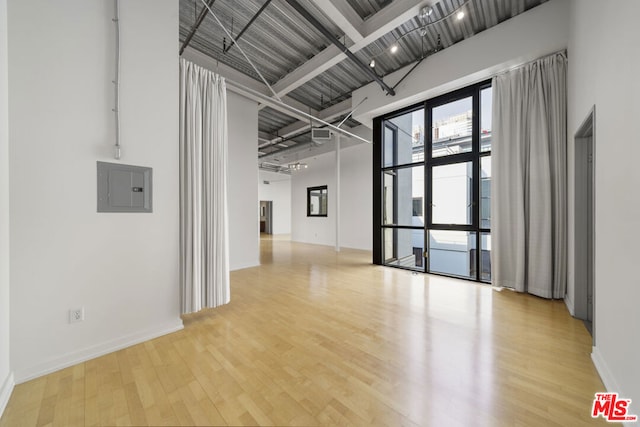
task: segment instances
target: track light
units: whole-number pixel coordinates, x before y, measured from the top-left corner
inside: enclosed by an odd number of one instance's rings
[[[376,63],[375,64],[375,59],[371,59],[370,63],[369,64],[370,67],[373,68],[375,67]]]
[[[291,171],[299,171],[299,170],[308,168],[308,166],[306,163],[294,162],[296,163],[292,163],[288,164],[287,168]]]
[[[419,34],[422,38],[423,49],[425,44],[429,45],[429,41],[423,39],[428,36],[429,32],[428,28],[435,24],[454,19],[460,21],[464,19],[466,14],[464,9],[466,9],[467,5],[471,0],[462,0],[456,8],[442,17],[442,12],[439,13],[430,6],[425,6],[420,9],[416,17],[419,25],[401,34],[394,33],[395,40],[387,50],[392,54],[396,54],[399,49],[399,42],[409,35],[414,33]],[[440,39],[440,34],[438,34],[438,40],[436,46],[426,51],[422,51],[423,59],[427,55],[440,51],[444,48]],[[370,64],[373,68],[373,60]],[[431,34],[436,33],[435,29]]]
[[[425,19],[431,15],[433,11],[431,7],[427,6],[425,6],[420,10],[419,17],[424,20]]]

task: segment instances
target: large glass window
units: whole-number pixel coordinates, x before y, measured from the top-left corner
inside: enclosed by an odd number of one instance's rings
[[[424,108],[416,108],[387,118],[383,123],[383,131],[381,160],[382,172],[381,205],[382,209],[381,222],[383,229],[380,237],[381,263],[398,267],[424,271],[426,263],[424,257],[425,250],[424,217],[425,183],[424,145],[425,137],[424,133],[425,123]]]
[[[492,120],[492,87],[488,87],[480,91],[480,152],[486,152],[491,151]]]
[[[419,166],[389,169],[384,172],[384,224],[389,225],[416,226],[424,226],[424,221],[421,209],[418,216],[414,214],[416,213],[414,200],[418,199],[422,200],[424,196],[424,166]]]
[[[374,213],[376,228],[374,240],[374,263],[482,281],[491,281],[490,253],[491,249],[491,143],[492,121],[492,90],[489,81],[430,100],[410,109],[375,119],[376,132],[374,142],[379,149],[374,156],[375,166],[381,178],[374,189],[374,202],[380,206],[380,213]]]
[[[472,224],[473,186],[472,172],[473,172],[472,162],[460,162],[432,167],[432,222],[435,224]]]
[[[418,109],[389,119],[385,123],[384,152],[384,167],[409,164],[424,161],[424,109]]]
[[[431,141],[432,155],[433,158],[472,151],[472,116],[473,114],[472,97],[467,97],[462,99],[456,100],[439,106],[432,109],[432,137]]]
[[[489,229],[491,222],[491,156],[482,156],[480,162],[480,204],[480,227],[484,229]]]
[[[429,233],[429,271],[439,273],[461,277],[475,279],[476,274],[475,267],[476,255],[475,257],[476,239],[476,232],[441,230],[431,230]]]
[[[396,228],[385,228],[384,233],[384,249],[385,247],[384,260],[385,264],[395,266],[424,271],[424,229]]]

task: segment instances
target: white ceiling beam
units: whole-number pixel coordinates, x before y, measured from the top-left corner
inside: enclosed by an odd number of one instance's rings
[[[351,6],[346,1],[326,0],[312,0],[320,10],[322,10],[352,41],[357,42],[364,38],[363,29],[363,24],[364,22]]]
[[[200,66],[216,73],[221,76],[266,95],[270,95],[271,91],[260,81],[256,80],[245,74],[236,70],[231,67],[212,58],[188,46],[183,53],[182,57]],[[283,95],[281,98],[282,102],[297,109],[307,112],[312,115],[317,115],[317,111],[294,99]],[[304,121],[305,117],[284,108],[280,109],[271,107],[289,116]],[[252,97],[248,97],[261,104],[257,107],[261,110],[264,106],[258,98]]]
[[[296,119],[300,121],[305,121],[309,119],[306,116],[290,110],[283,106],[278,104],[276,101],[267,106],[273,109],[282,113],[288,116]],[[256,93],[252,93],[242,88],[237,87],[234,85],[227,85],[228,90],[243,96],[256,102],[257,103],[263,102],[260,96],[257,96]],[[267,95],[260,92],[261,95],[267,96]],[[232,79],[228,80],[232,82]]]
[[[187,47],[184,51],[181,57],[187,60],[224,77],[232,80],[258,91],[263,91],[266,87],[264,83],[260,82],[237,70],[191,47]]]
[[[340,51],[338,47],[334,45],[330,45],[312,58],[304,63],[273,85],[273,89],[279,96],[283,96],[292,91],[323,72],[345,59],[346,55]]]
[[[266,132],[260,131],[258,131],[258,141],[261,142],[268,142],[272,139],[272,135]]]
[[[318,118],[326,121],[330,121],[336,118],[349,113],[352,108],[351,98],[350,98],[320,111],[317,115]],[[299,121],[281,128],[278,132],[278,137],[270,139],[269,143],[277,142],[281,138],[286,138],[297,133],[301,132],[310,128],[310,124],[309,121]]]
[[[363,30],[367,40],[371,40],[364,45],[360,43],[356,43],[354,47],[359,50],[374,41],[411,19],[417,16],[422,8],[428,5],[432,6],[437,2],[434,0],[421,1],[409,0],[395,0],[370,18],[364,22]]]
[[[294,161],[301,161],[307,158],[319,155],[331,151],[335,151],[335,142],[330,142],[320,145],[312,143],[303,143],[294,145],[286,149],[259,157],[258,162],[260,163],[265,162],[284,166],[288,163]],[[354,128],[344,127],[345,130],[366,140],[370,140],[372,136],[372,131],[364,126],[358,126]],[[341,137],[341,150],[358,144],[364,143],[361,139]]]
[[[304,111],[314,116],[318,114],[318,110],[311,108],[305,104],[298,101],[286,95],[281,97],[281,101],[286,104],[299,110]],[[258,111],[270,106],[263,103],[258,106]],[[269,96],[272,92],[265,90],[259,91]],[[276,98],[271,97],[274,99]]]
[[[230,90],[252,99],[256,98],[260,99],[267,104],[278,110],[282,108],[289,109],[293,109],[293,107],[288,106],[279,101],[259,92],[229,80],[227,86]],[[357,135],[353,134],[326,121],[315,116],[310,115],[306,112],[297,110],[293,113],[306,117],[306,120],[310,120],[321,123],[323,125],[328,127],[335,132],[348,137],[358,139],[364,142],[371,143],[370,141]]]
[[[435,2],[431,0],[417,2],[413,0],[395,0],[363,23],[363,38],[347,47],[354,53],[365,47],[405,22],[418,15],[421,8]],[[273,86],[274,91],[281,97],[285,95],[345,59],[346,55],[335,46],[331,45],[284,77]]]

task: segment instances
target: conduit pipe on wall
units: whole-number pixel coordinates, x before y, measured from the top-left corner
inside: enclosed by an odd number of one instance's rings
[[[115,77],[113,81],[115,92],[115,106],[113,110],[115,117],[115,145],[114,156],[117,161],[121,158],[120,131],[120,115],[119,94],[120,72],[120,39],[119,16],[119,0],[114,0],[115,15],[112,20],[115,26]]]

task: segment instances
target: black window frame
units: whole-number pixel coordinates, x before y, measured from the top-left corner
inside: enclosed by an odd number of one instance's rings
[[[321,186],[307,187],[307,217],[328,217],[328,186],[326,185]],[[324,190],[326,202],[325,207],[325,213],[315,214],[311,213],[311,193],[318,190],[322,193]],[[322,202],[320,205],[320,212],[322,209]]]
[[[374,250],[373,256],[374,264],[385,265],[384,243],[384,229],[393,229],[397,231],[393,233],[393,257],[388,259],[397,260],[397,235],[399,230],[423,230],[424,227],[420,227],[397,223],[398,213],[397,203],[398,191],[397,180],[394,180],[394,197],[393,208],[394,222],[384,224],[382,190],[384,186],[384,174],[390,172],[417,167],[425,167],[424,160],[398,164],[398,134],[399,128],[390,120],[425,108],[423,102],[394,112],[385,116],[385,120],[378,123],[374,122],[374,135],[377,129],[384,134],[386,129],[392,130],[394,134],[393,164],[384,167],[384,136],[380,137],[377,142],[378,149],[375,148],[376,142],[374,136],[374,165],[378,158],[378,169],[374,166],[374,194],[373,200],[374,204],[373,216],[374,224],[374,240],[373,244]],[[423,258],[420,262],[416,262],[416,268],[398,266],[397,268],[402,268],[414,271],[424,272],[426,263]],[[376,230],[375,223],[380,220],[381,227]],[[428,242],[423,240],[423,254]],[[381,186],[376,194],[376,184]],[[423,213],[425,196],[423,191]],[[377,235],[380,241],[375,241]]]
[[[481,151],[481,138],[482,130],[480,126],[481,102],[481,92],[492,85],[490,79],[437,97],[423,101],[382,116],[374,118],[373,125],[373,264],[386,265],[383,254],[384,246],[384,230],[388,228],[406,229],[411,227],[383,223],[382,189],[384,188],[383,177],[385,171],[424,165],[424,201],[423,208],[425,253],[429,253],[429,230],[440,230],[466,231],[475,233],[475,270],[474,277],[457,276],[430,271],[429,257],[422,261],[424,270],[409,268],[413,271],[423,271],[430,274],[441,275],[486,283],[482,278],[482,235],[491,234],[491,227],[482,227],[480,204],[482,184],[481,173],[481,161],[483,157],[491,156],[492,151]],[[433,201],[433,191],[432,180],[434,167],[471,161],[472,167],[472,215],[471,224],[433,224],[431,205]],[[472,120],[471,151],[443,156],[433,158],[432,108],[472,96],[473,113]],[[424,161],[409,163],[400,165],[384,166],[384,132],[391,119],[420,109],[424,109]],[[407,269],[407,267],[389,265],[390,267]]]

